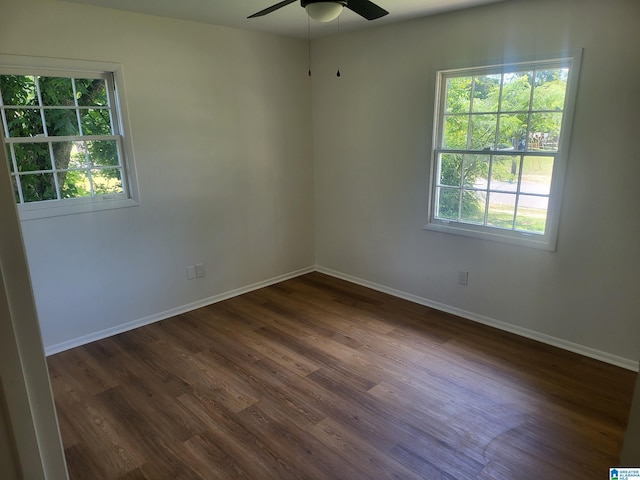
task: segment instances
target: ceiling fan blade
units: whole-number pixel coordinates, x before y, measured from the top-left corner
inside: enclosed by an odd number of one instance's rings
[[[368,20],[374,20],[384,16],[388,14],[389,12],[368,0],[348,0],[347,7],[351,10]]]
[[[253,18],[263,16],[279,9],[294,2],[298,0],[285,0],[278,3],[247,17],[248,18]]]

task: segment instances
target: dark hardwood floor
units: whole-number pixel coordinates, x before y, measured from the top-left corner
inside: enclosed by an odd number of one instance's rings
[[[487,327],[317,273],[313,273],[47,358],[71,478],[92,480],[127,479],[505,479],[603,479],[618,461],[635,379],[635,373]]]

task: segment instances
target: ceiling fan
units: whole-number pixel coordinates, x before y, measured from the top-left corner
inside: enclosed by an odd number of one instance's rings
[[[364,18],[368,20],[374,20],[388,14],[389,12],[368,0],[300,0],[300,4],[307,12],[310,17],[322,22],[328,22],[333,20],[339,16],[345,6],[346,7]],[[273,12],[285,6],[295,2],[297,0],[285,0],[249,16],[248,18],[260,17]]]

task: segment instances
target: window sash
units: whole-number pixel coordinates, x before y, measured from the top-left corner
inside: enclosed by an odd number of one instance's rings
[[[511,231],[518,234],[535,235],[545,235],[533,229],[519,228],[518,224],[519,214],[527,208],[523,201],[537,199],[550,201],[553,188],[553,177],[551,177],[548,192],[544,193],[527,190],[523,185],[522,179],[524,168],[525,157],[546,159],[551,158],[554,166],[557,162],[558,153],[549,152],[514,152],[454,150],[436,150],[435,162],[437,170],[434,184],[436,191],[434,198],[434,219],[447,224],[453,222],[499,229],[507,232]],[[486,186],[465,185],[464,178],[460,178],[458,185],[452,185],[442,182],[442,155],[452,153],[462,155],[476,156],[480,155],[489,157],[489,169]],[[512,196],[514,201],[511,225],[510,227],[493,225],[490,221],[492,196]],[[464,192],[473,192],[486,195],[482,209],[482,220],[474,222],[464,220],[462,204]],[[507,160],[517,158],[516,174],[511,188],[500,188],[500,180],[493,177],[493,170],[497,159],[502,158]],[[440,198],[438,194],[443,191],[458,191],[458,205],[456,218],[448,218],[440,213]]]

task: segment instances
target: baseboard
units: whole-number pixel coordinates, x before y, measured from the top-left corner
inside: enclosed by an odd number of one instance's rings
[[[178,307],[70,340],[45,347],[45,355],[51,355],[147,325],[262,288],[315,271],[416,303],[480,323],[489,326],[595,359],[633,371],[638,372],[640,368],[639,362],[578,344],[522,327],[517,326],[475,313],[405,292],[317,265],[313,267],[308,267],[223,293],[206,298]]]
[[[528,338],[556,347],[579,354],[636,372],[640,369],[639,362],[568,341],[532,330],[514,325],[458,308],[372,282],[340,272],[316,265],[315,271],[375,290],[419,304],[502,330]]]
[[[45,347],[45,355],[48,356],[76,347],[83,345],[166,319],[228,299],[293,278],[315,271],[315,267],[307,267],[302,269],[277,276],[243,287],[202,299],[197,301],[129,322],[63,342]]]

